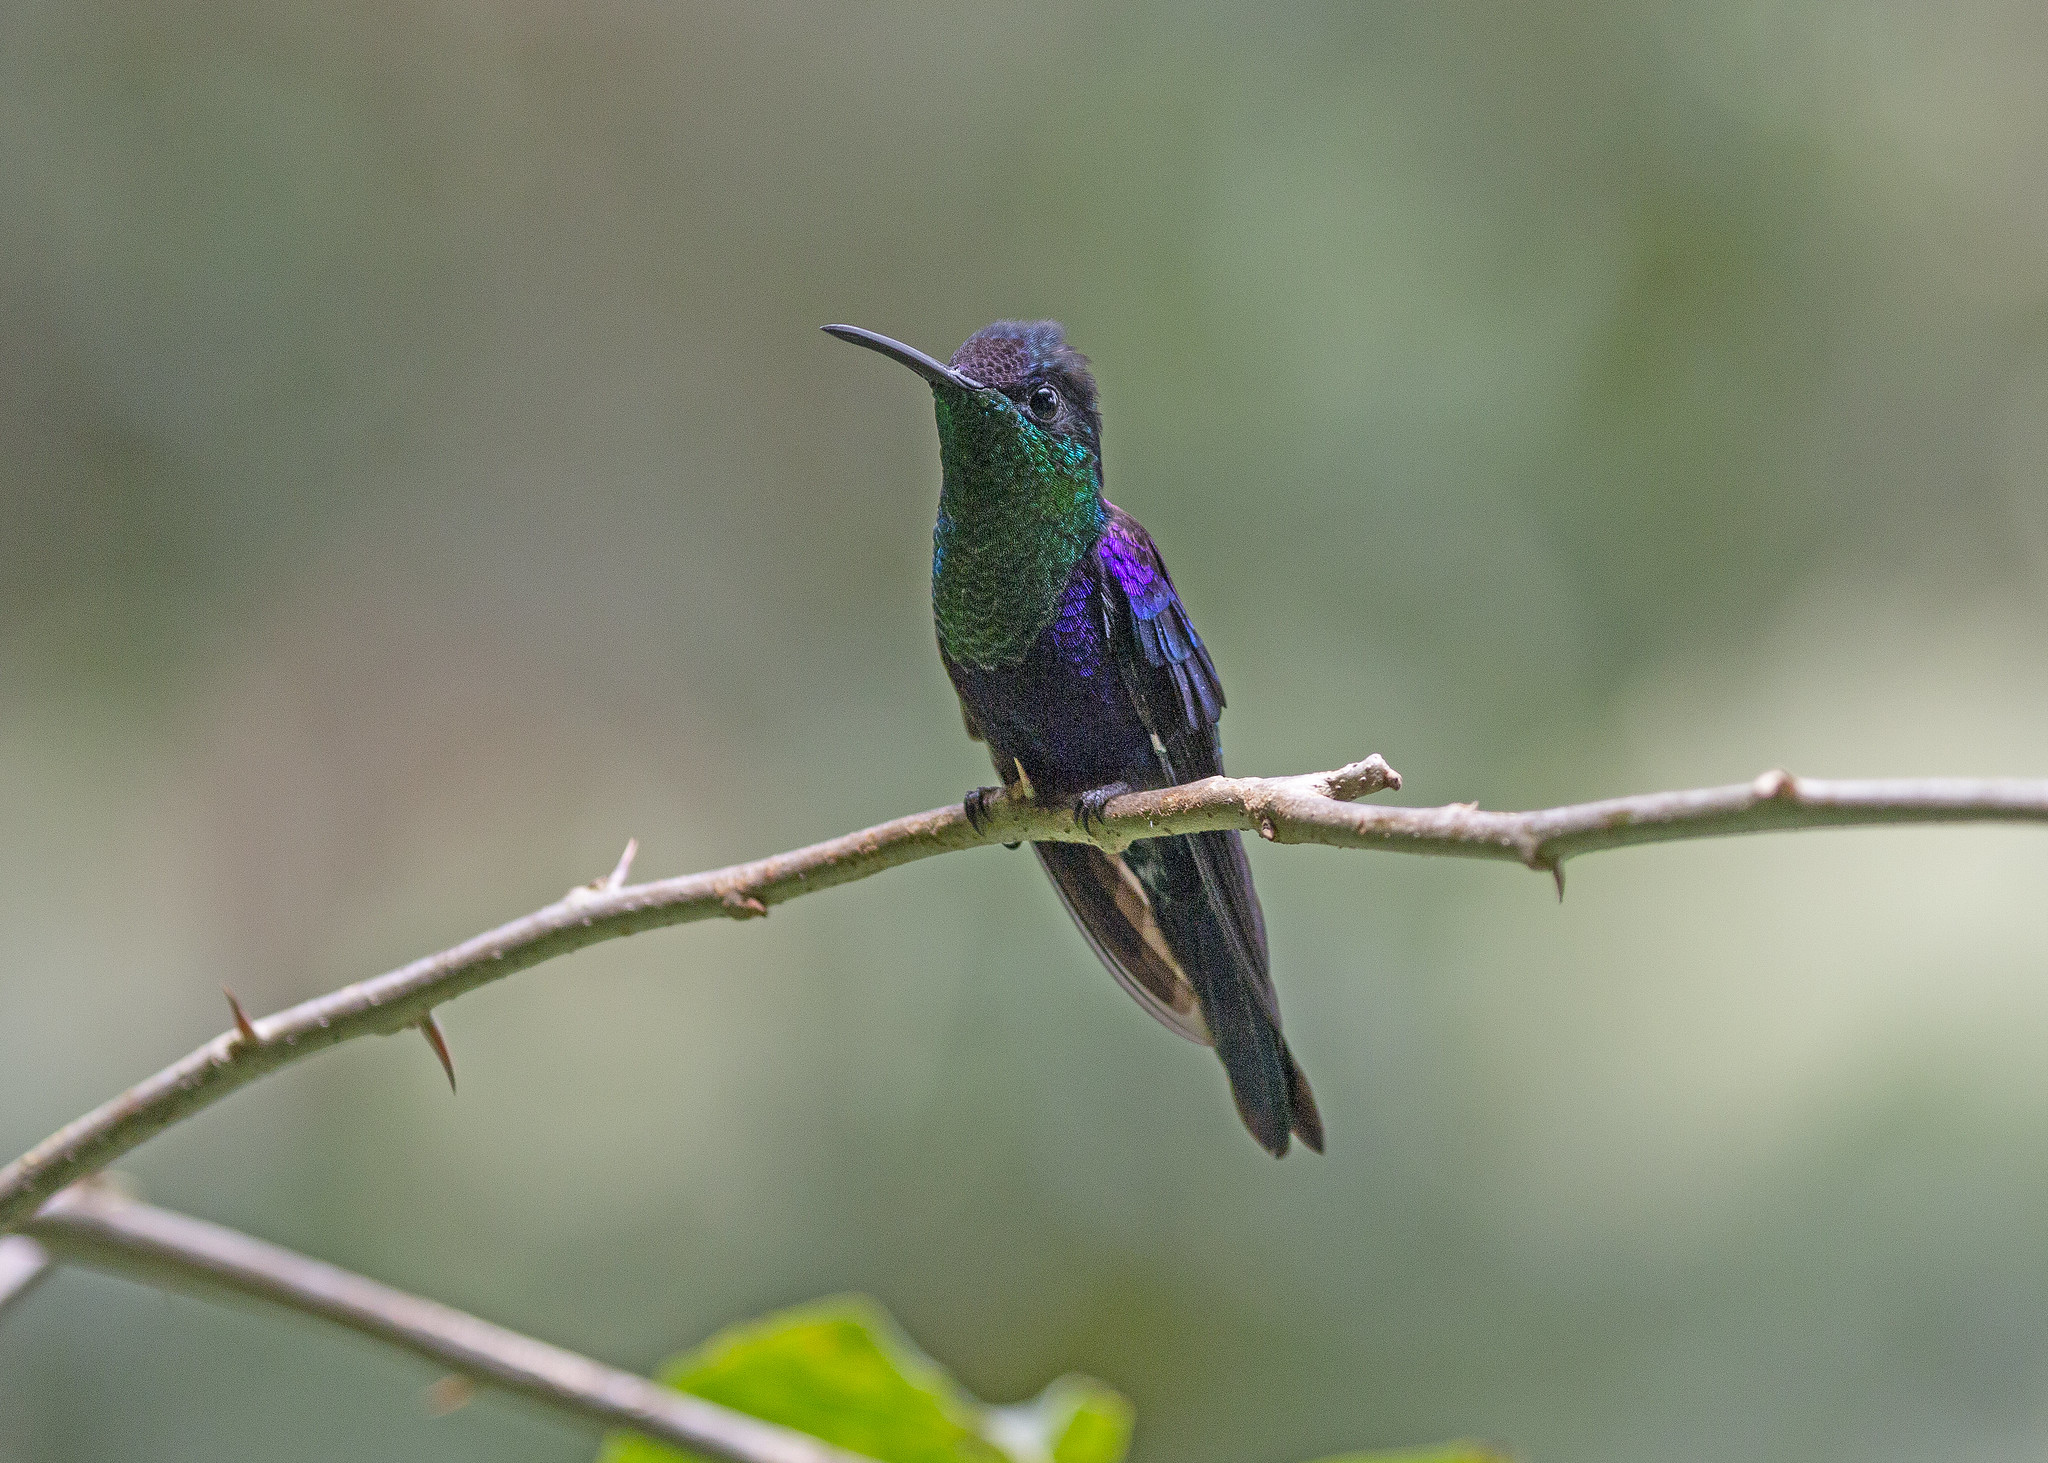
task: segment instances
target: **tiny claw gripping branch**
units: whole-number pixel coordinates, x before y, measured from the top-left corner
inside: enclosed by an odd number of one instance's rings
[[[1131,791],[1127,784],[1117,783],[1088,790],[1080,795],[1073,805],[1072,816],[1074,824],[1084,835],[1097,836],[1107,823],[1106,805],[1115,798],[1126,795]]]
[[[992,817],[989,803],[1002,794],[1003,789],[992,786],[981,786],[970,790],[965,794],[962,804],[963,814],[972,831],[978,835],[984,833]]]

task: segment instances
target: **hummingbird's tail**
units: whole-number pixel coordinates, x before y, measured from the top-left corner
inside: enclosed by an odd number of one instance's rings
[[[1291,1130],[1307,1147],[1318,1154],[1324,1152],[1324,1133],[1318,1107],[1308,1081],[1282,1040],[1282,1052],[1288,1068]]]
[[[1242,1120],[1258,1142],[1277,1157],[1286,1154],[1290,1132],[1319,1154],[1324,1146],[1322,1123],[1310,1086],[1282,1036],[1277,998],[1270,979],[1264,924],[1240,835],[1233,832],[1212,832],[1154,841],[1161,851],[1166,888],[1158,902],[1170,946],[1189,952],[1182,962],[1193,982]],[[1200,897],[1173,897],[1186,888]]]
[[[1115,857],[1083,844],[1035,844],[1034,848],[1073,917],[1107,967],[1152,1014],[1180,1033],[1213,1046],[1225,1067],[1238,1113],[1255,1140],[1276,1156],[1285,1155],[1293,1135],[1317,1153],[1323,1150],[1323,1129],[1313,1094],[1281,1033],[1278,1008],[1268,973],[1263,920],[1238,834],[1215,832],[1141,841]]]

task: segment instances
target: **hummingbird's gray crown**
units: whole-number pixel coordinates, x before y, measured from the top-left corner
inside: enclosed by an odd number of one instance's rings
[[[1096,385],[1086,357],[1066,343],[1061,324],[1048,320],[1031,322],[997,321],[974,334],[955,352],[949,364],[954,369],[1028,407],[1033,391],[1044,384],[1053,387],[1064,400],[1066,409],[1058,413],[1058,420],[1033,414],[1043,424],[1099,445],[1100,421]]]

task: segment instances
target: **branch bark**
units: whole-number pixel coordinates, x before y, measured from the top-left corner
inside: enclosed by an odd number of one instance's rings
[[[127,1199],[104,1185],[88,1184],[56,1195],[9,1243],[43,1248],[53,1259],[129,1276],[163,1288],[250,1297],[343,1326],[429,1360],[467,1379],[527,1397],[586,1422],[622,1429],[738,1463],[872,1463],[805,1434],[751,1417],[224,1227]]]
[[[1252,830],[1270,841],[1514,861],[1561,879],[1564,860],[1589,852],[1646,843],[1776,830],[1940,822],[2048,822],[2048,780],[1927,779],[1839,782],[1769,772],[1747,784],[1645,795],[1529,812],[1486,812],[1469,803],[1423,809],[1355,807],[1354,800],[1401,784],[1398,775],[1377,755],[1329,773],[1273,778],[1221,778],[1111,799],[1094,834],[1077,829],[1067,808],[1042,805],[1008,794],[988,799],[978,828],[957,804],[899,819],[809,847],[709,872],[636,885],[624,884],[626,864],[544,908],[441,952],[224,1033],[176,1063],[62,1129],[0,1171],[0,1231],[17,1226],[59,1189],[102,1168],[158,1132],[265,1074],[346,1040],[421,1026],[435,1006],[491,981],[600,941],[715,916],[757,918],[779,903],[946,852],[1020,840],[1084,841],[1115,850],[1143,838],[1217,829]]]

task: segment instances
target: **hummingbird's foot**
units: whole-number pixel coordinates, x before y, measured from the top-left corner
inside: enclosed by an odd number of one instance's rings
[[[986,804],[988,799],[1002,794],[1006,789],[994,786],[982,786],[968,791],[963,801],[963,812],[972,829],[977,833],[984,832],[984,825],[991,815]],[[1017,842],[1006,842],[1003,847],[1013,850],[1021,845]]]
[[[1092,789],[1082,794],[1076,801],[1073,813],[1073,819],[1077,827],[1084,833],[1093,833],[1092,825],[1104,821],[1104,810],[1108,801],[1114,798],[1132,792],[1133,788],[1126,782],[1117,782]]]

